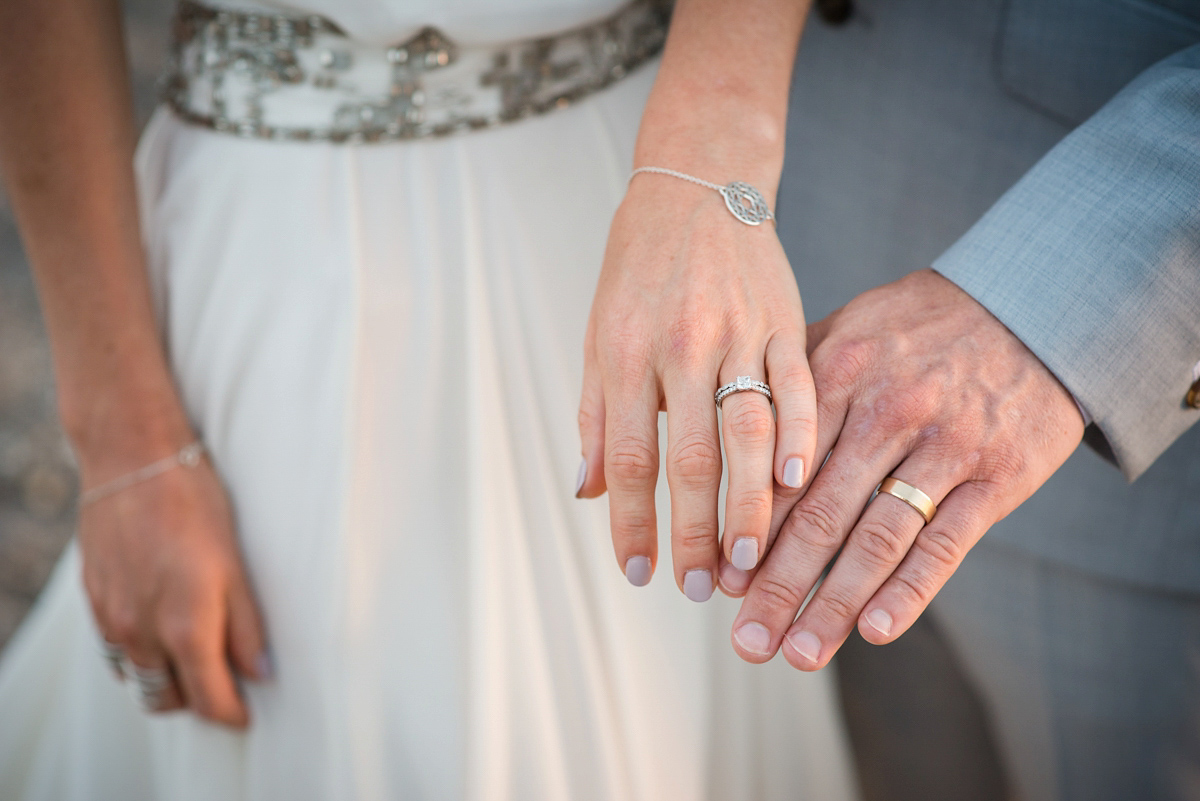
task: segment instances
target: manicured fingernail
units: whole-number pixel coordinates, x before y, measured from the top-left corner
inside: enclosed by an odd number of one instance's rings
[[[744,571],[748,571],[754,568],[758,561],[759,544],[756,539],[749,537],[738,538],[731,550],[730,561],[734,567]]]
[[[757,655],[765,655],[769,653],[771,636],[767,628],[758,622],[752,622],[741,625],[733,634],[736,641],[744,650]]]
[[[798,457],[793,457],[788,459],[785,463],[783,471],[783,483],[787,486],[793,488],[798,488],[802,486],[804,478],[804,460]]]
[[[890,614],[883,610],[877,608],[867,613],[865,617],[867,623],[873,628],[885,636],[889,636],[893,625],[893,620]]]
[[[578,498],[586,480],[588,467],[586,457],[581,459],[577,474],[575,497]]]
[[[735,567],[732,564],[726,563],[721,566],[719,573],[719,579],[722,586],[728,591],[739,594],[745,592],[750,583],[750,577],[748,573]]]
[[[268,679],[274,677],[274,669],[272,660],[266,651],[260,653],[256,661],[256,674],[258,679]]]
[[[818,662],[820,656],[821,644],[818,638],[811,633],[802,631],[798,633],[789,635],[787,639],[798,654],[807,660],[815,664]]]
[[[713,590],[711,575],[710,571],[706,569],[694,569],[686,572],[684,580],[684,593],[686,597],[695,602],[705,602],[711,597]]]
[[[634,586],[641,587],[649,583],[652,573],[651,559],[645,556],[633,556],[627,559],[625,566],[625,574],[629,582]]]

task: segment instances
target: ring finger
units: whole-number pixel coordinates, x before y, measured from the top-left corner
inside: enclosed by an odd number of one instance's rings
[[[776,428],[770,400],[758,391],[737,391],[723,399],[720,410],[724,449],[729,472],[725,509],[725,523],[722,543],[725,558],[738,570],[748,571],[756,567],[766,548],[766,540],[770,529],[773,492],[773,464]],[[757,381],[763,367],[753,368],[751,359],[728,362],[720,377],[723,387],[746,376]]]
[[[826,664],[855,626],[865,605],[899,565],[926,522],[921,513],[908,503],[888,493],[880,492],[867,506],[826,578],[786,635],[783,647],[785,658],[798,669],[815,670]],[[925,462],[919,458],[908,458],[890,476],[924,493],[937,505],[959,482],[959,477],[947,472],[944,465]],[[882,629],[891,629],[891,620],[874,619],[867,623]]]
[[[162,652],[155,654],[144,649],[135,655],[127,653],[124,666],[126,675],[130,680],[131,689],[144,711],[151,713],[160,713],[185,707],[183,696],[172,667]]]

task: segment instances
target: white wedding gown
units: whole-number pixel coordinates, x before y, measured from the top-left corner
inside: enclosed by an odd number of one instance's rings
[[[849,757],[828,671],[801,675],[781,660],[755,667],[736,658],[728,639],[736,603],[718,594],[703,606],[688,601],[674,585],[667,559],[646,589],[629,586],[612,556],[605,501],[572,498],[579,453],[576,413],[581,383],[583,333],[612,214],[626,187],[637,124],[657,67],[652,64],[572,107],[497,128],[435,140],[356,145],[245,140],[185,124],[160,108],[143,135],[137,159],[145,237],[170,356],[190,413],[231,493],[245,557],[263,609],[278,678],[243,684],[254,722],[242,733],[185,713],[146,716],[103,661],[72,541],[36,605],[0,659],[0,800],[9,801],[514,799],[837,801],[854,797]],[[399,42],[429,22],[461,40],[532,35],[605,14],[617,3],[563,0],[310,0],[276,7],[323,13],[362,38]]]

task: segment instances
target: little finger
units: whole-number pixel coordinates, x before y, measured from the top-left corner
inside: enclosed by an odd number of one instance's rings
[[[583,387],[578,417],[582,456],[575,479],[575,498],[597,498],[606,491],[604,474],[605,420],[604,394],[599,369],[594,360],[588,356],[585,360]]]
[[[817,409],[815,387],[806,356],[803,337],[798,332],[790,335],[779,334],[772,338],[766,347],[765,360],[768,378],[776,410],[777,436],[774,452],[774,476],[779,485],[797,492],[803,485],[813,462],[817,436]]]
[[[273,667],[268,651],[262,616],[259,605],[245,574],[241,572],[231,583],[227,595],[229,614],[228,632],[231,656],[239,671],[244,675],[265,681],[273,676]]]
[[[659,472],[658,413],[660,398],[656,380],[647,372],[636,385],[618,384],[605,389],[605,449],[602,468],[609,498],[610,521],[614,550],[619,566],[631,583],[641,587],[649,582],[657,559],[657,525],[655,501],[655,488]]]

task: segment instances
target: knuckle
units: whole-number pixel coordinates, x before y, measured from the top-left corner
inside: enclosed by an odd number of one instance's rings
[[[931,601],[936,591],[934,583],[926,574],[907,572],[898,572],[894,577],[895,586],[903,601],[922,609]]]
[[[906,540],[903,534],[893,530],[883,524],[867,522],[859,527],[858,546],[867,557],[878,565],[892,565],[898,563],[908,550]]]
[[[841,591],[827,589],[823,596],[819,595],[818,599],[813,602],[814,612],[823,619],[833,621],[842,621],[850,619],[856,619],[861,611],[861,605],[852,598]]]
[[[798,409],[786,414],[779,414],[779,424],[781,431],[786,433],[793,438],[801,436],[815,441],[818,431],[816,416],[803,409]]]
[[[643,513],[624,513],[612,516],[611,525],[614,539],[621,541],[640,538],[657,533],[655,519]]]
[[[605,475],[611,479],[629,484],[645,483],[652,480],[657,476],[658,462],[652,449],[643,441],[632,439],[623,439],[614,443],[610,448],[605,459]]]
[[[673,477],[688,484],[697,484],[706,485],[719,480],[722,467],[721,456],[715,444],[705,439],[691,438],[672,450],[667,466]]]
[[[991,446],[985,454],[981,454],[977,462],[980,473],[985,474],[1004,483],[1011,483],[1025,472],[1027,458],[1022,449],[1013,444]]]
[[[787,583],[766,572],[760,572],[755,578],[751,589],[760,602],[769,609],[784,610],[793,615],[800,607],[807,594]]]
[[[756,402],[746,402],[740,404],[727,419],[729,430],[737,439],[751,445],[764,445],[773,441],[774,419],[769,409],[765,404]]]
[[[905,389],[893,388],[879,397],[874,403],[872,411],[874,422],[888,430],[907,430],[918,426],[927,418],[931,403],[929,396],[917,389]]]
[[[679,348],[690,348],[694,346],[696,340],[703,336],[707,327],[707,321],[704,315],[694,308],[696,301],[689,299],[684,299],[684,306],[677,309],[672,320],[667,326],[666,331],[668,336],[667,343],[672,350]]]
[[[836,385],[851,385],[856,383],[864,373],[868,372],[876,357],[878,346],[871,340],[856,340],[842,343],[835,348],[827,349],[818,348],[814,353],[813,365],[814,371],[824,376],[829,383]]]
[[[837,516],[824,499],[816,497],[806,497],[794,508],[789,523],[794,534],[806,545],[824,552],[830,552],[837,549],[842,544],[843,538],[839,528]]]
[[[953,571],[961,559],[963,550],[962,546],[956,537],[943,529],[930,527],[923,531],[917,540],[917,546],[923,555],[933,563],[937,569],[948,572]]]
[[[812,376],[807,362],[802,358],[804,353],[803,348],[797,347],[795,354],[790,354],[785,363],[776,367],[770,374],[770,382],[779,387],[794,390],[807,387],[812,383]],[[798,358],[791,358],[793,355]]]
[[[748,492],[740,493],[733,501],[733,508],[740,516],[751,519],[770,518],[773,508],[774,501],[771,492]]]
[[[194,659],[203,652],[204,639],[202,630],[193,617],[189,615],[181,614],[170,616],[163,621],[160,628],[160,637],[165,646],[174,654],[180,658],[186,660]]]
[[[691,551],[708,550],[712,548],[717,539],[718,529],[715,522],[695,522],[682,525],[673,534],[672,539],[675,546],[684,550]]]
[[[577,417],[578,427],[580,431],[585,433],[595,431],[599,429],[601,425],[601,417],[593,408],[590,404],[584,403],[580,408]]]
[[[665,333],[667,349],[673,362],[683,365],[693,366],[702,361],[707,361],[710,357],[709,349],[703,346],[712,338],[710,315],[695,311],[685,311],[668,325]]]
[[[611,397],[621,397],[620,388],[634,384],[652,370],[652,361],[648,346],[648,335],[639,330],[633,330],[617,335],[610,335],[597,340],[596,359],[602,375],[610,377],[604,381],[605,395]],[[610,393],[614,388],[618,391]]]

